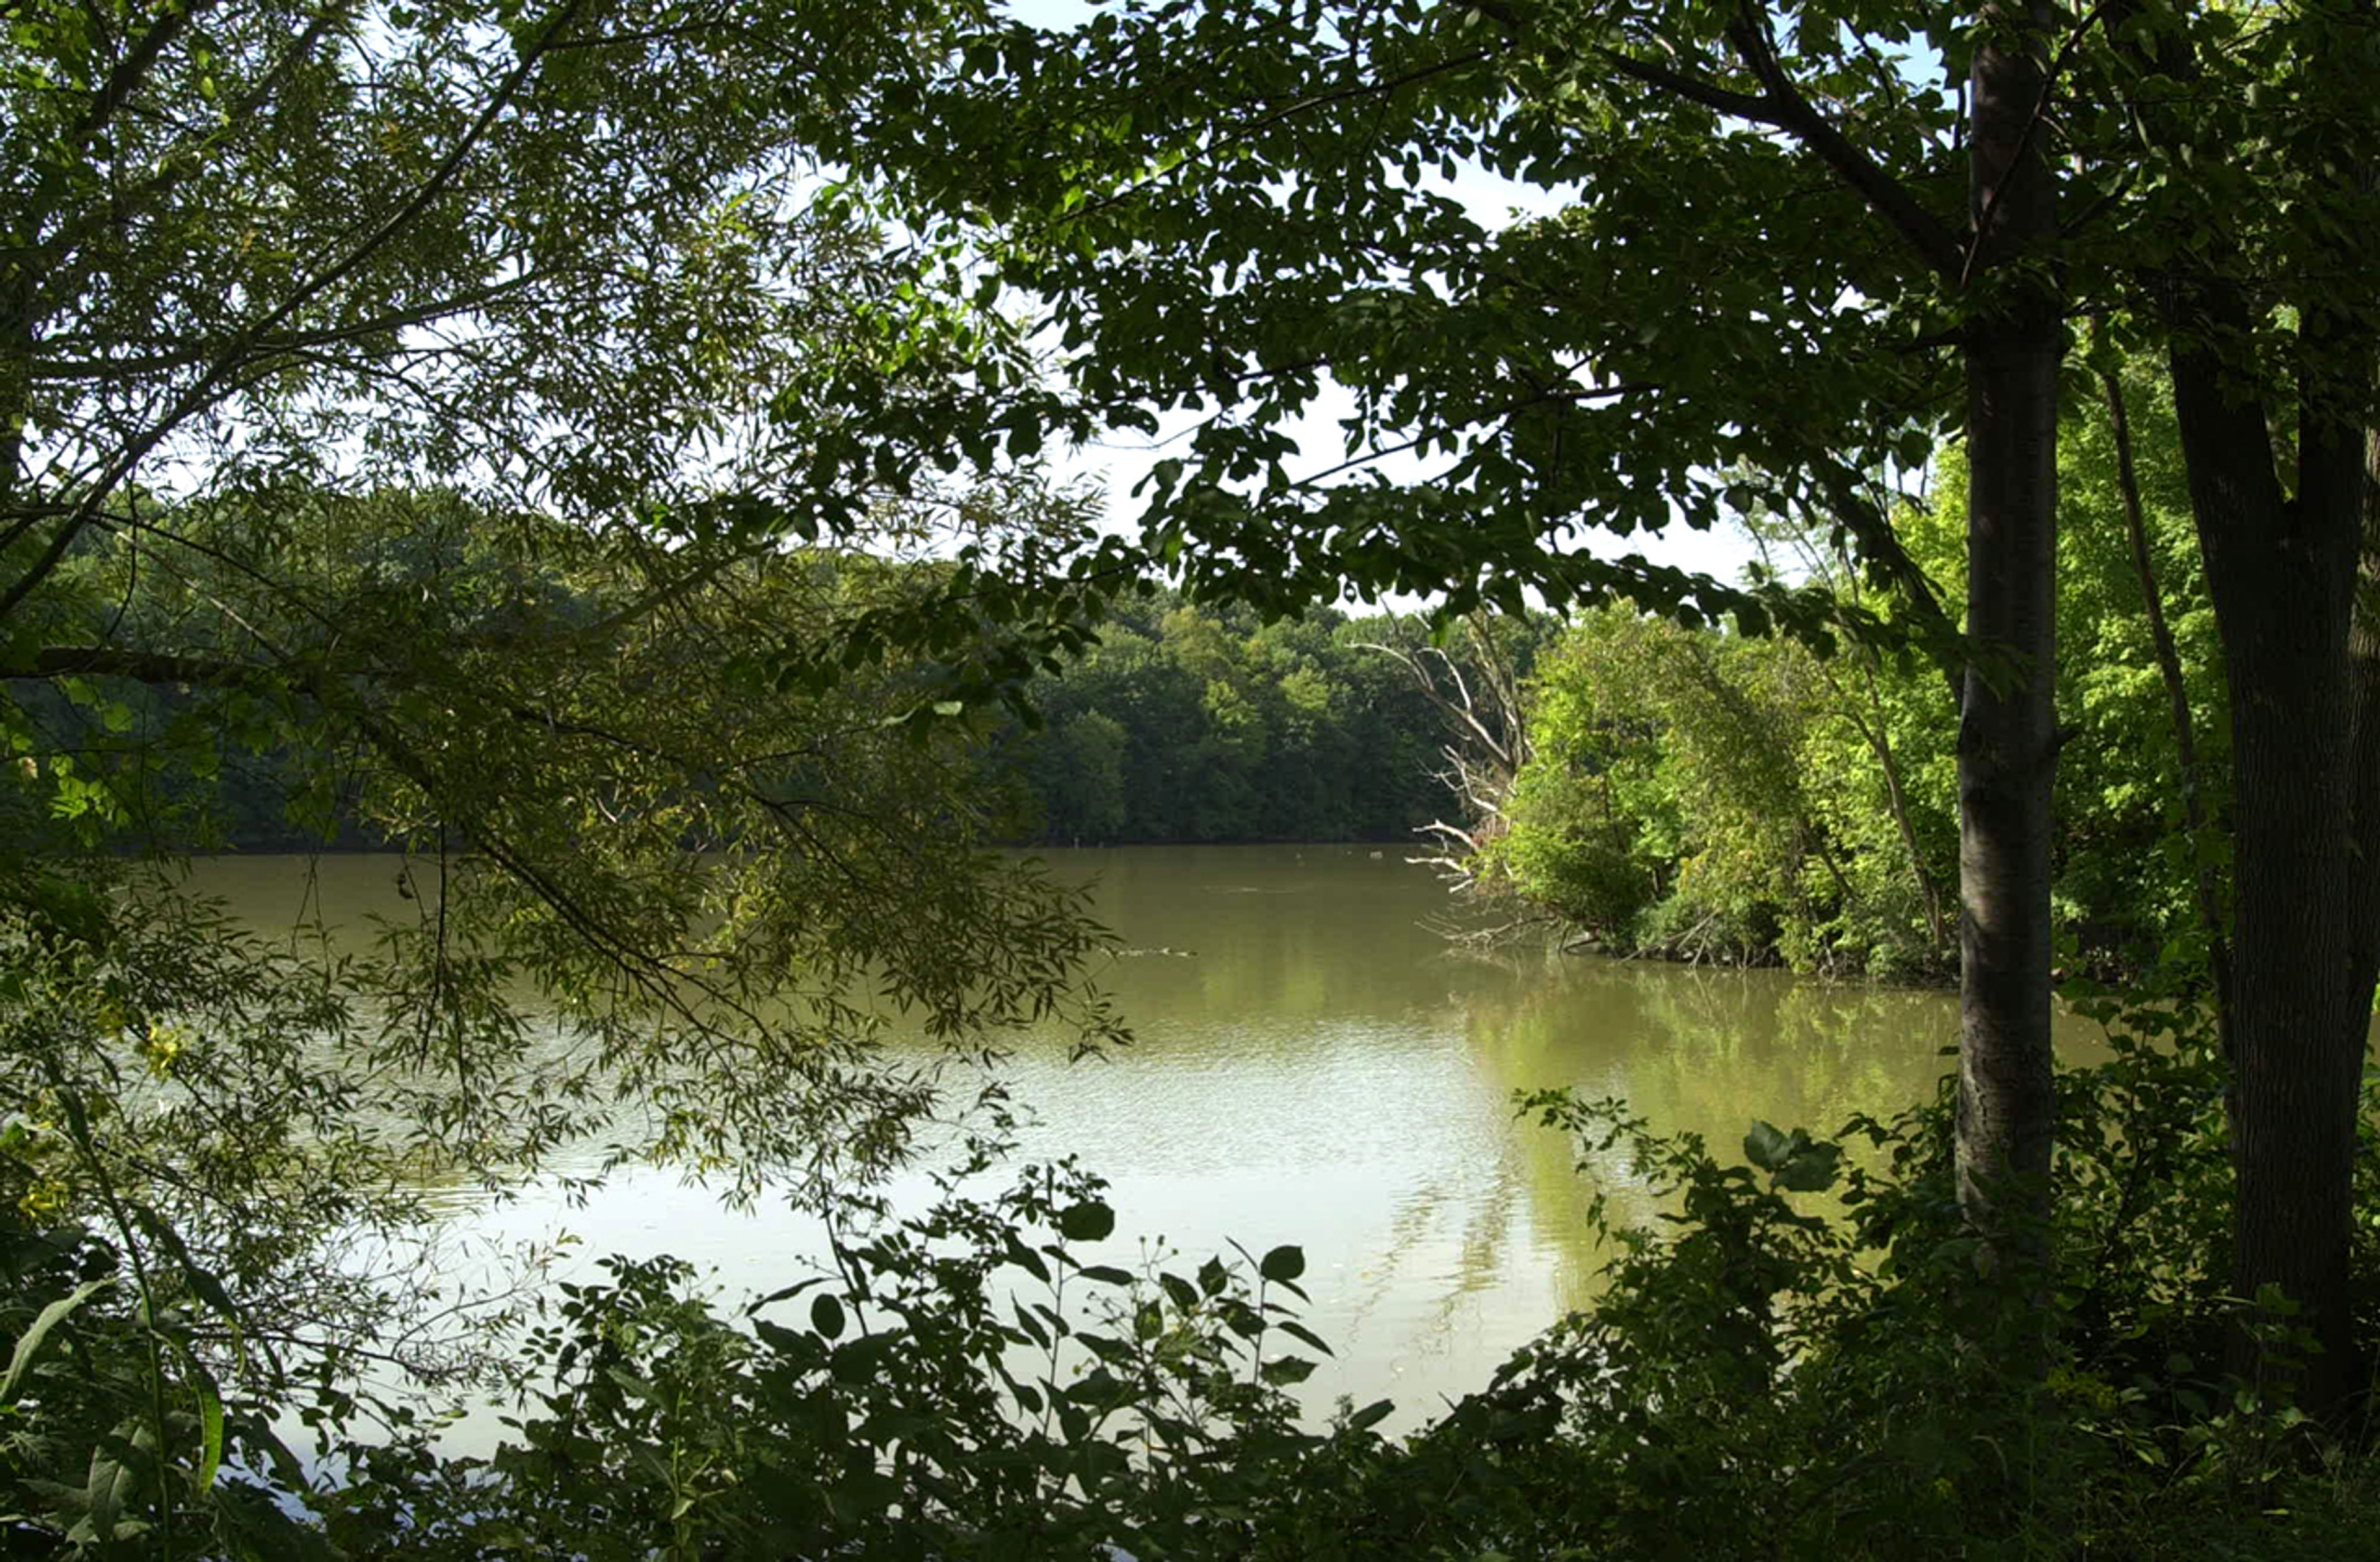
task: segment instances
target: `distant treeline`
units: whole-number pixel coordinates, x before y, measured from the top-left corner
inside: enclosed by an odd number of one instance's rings
[[[1425,620],[1387,615],[1354,617],[1327,610],[1265,625],[1247,611],[1218,611],[1164,595],[1125,604],[1080,663],[1034,687],[1042,729],[1012,728],[994,744],[994,755],[1022,794],[1021,834],[1041,845],[1399,840],[1457,806],[1439,775],[1446,719],[1400,654],[1428,642]]]
[[[1401,653],[1428,644],[1426,620],[1391,615],[1352,616],[1330,609],[1266,625],[1245,610],[1217,611],[1168,594],[1123,602],[1096,645],[1061,676],[1040,676],[1030,689],[1039,728],[1012,718],[988,729],[981,761],[1005,802],[999,834],[1016,844],[1058,845],[1402,840],[1458,807],[1440,777],[1446,723]],[[261,851],[383,849],[392,843],[357,822],[346,800],[359,768],[226,741],[209,775],[152,774],[119,799],[136,816],[155,806],[162,833],[178,848]],[[61,746],[73,748],[103,715],[37,689],[31,695]],[[174,689],[129,690],[143,729],[162,725],[193,702]]]

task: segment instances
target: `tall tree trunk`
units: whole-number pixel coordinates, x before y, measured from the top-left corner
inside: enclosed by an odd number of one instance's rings
[[[2229,674],[2233,738],[2235,873],[2230,1111],[2238,1182],[2233,1285],[2244,1298],[2276,1287],[2304,1312],[2322,1350],[2298,1369],[2282,1365],[2298,1352],[2260,1348],[2253,1314],[2234,1341],[2234,1370],[2292,1393],[2309,1410],[2334,1414],[2362,1384],[2349,1305],[2355,1120],[2372,995],[2369,934],[2356,926],[2356,907],[2369,908],[2368,866],[2353,859],[2357,780],[2350,770],[2358,695],[2349,664],[2364,512],[2363,433],[2313,406],[2300,434],[2298,494],[2284,494],[2260,401],[2245,397],[2210,342],[2246,340],[2250,307],[2237,289],[2177,282],[2166,290],[2176,403],[2196,518]]]
[[[2311,1361],[2285,1368],[2301,1352],[2263,1350],[2252,1311],[2232,1341],[2232,1368],[2245,1377],[2292,1388],[2304,1408],[2335,1418],[2366,1385],[2351,1328],[2350,1266],[2356,1118],[2379,946],[2380,730],[2380,626],[2356,623],[2355,587],[2369,556],[2369,410],[2374,341],[2354,310],[2327,309],[2319,290],[2300,300],[2297,482],[2289,494],[2267,420],[2275,397],[2251,357],[2269,300],[2251,298],[2240,246],[2219,224],[2194,247],[2190,269],[2144,276],[2159,301],[2193,509],[2230,683],[2234,848],[2229,1113],[2237,1173],[2233,1289],[2245,1298],[2275,1286],[2303,1313],[2322,1348]],[[2342,178],[2357,179],[2369,198],[2368,128],[2344,113],[2313,121],[2297,149],[2314,204]],[[2178,81],[2199,79],[2198,62],[2177,32],[2129,28],[2142,8],[2125,4],[2109,15],[2110,31],[2134,38],[2140,68]],[[2353,275],[2364,260],[2359,228],[2307,225],[2289,268],[2294,276]],[[2352,48],[2325,43],[2318,28],[2301,38],[2302,66],[2340,107],[2369,101]],[[2143,107],[2145,135],[2186,142],[2195,128],[2175,105]],[[2368,31],[2368,18],[2352,8],[2331,17],[2345,45]]]
[[[2055,13],[2037,0],[1985,6],[1985,38],[1973,65],[1972,274],[1983,285],[1965,346],[1970,455],[1968,634],[1984,651],[1965,673],[1958,757],[1961,805],[1961,995],[1957,1167],[1961,1207],[1995,1265],[2022,1264],[2043,1282],[2054,1111],[2050,1031],[2051,791],[2056,753],[2054,581],[2058,399],[2062,336],[2054,285],[2055,185],[2043,155],[2044,45]]]

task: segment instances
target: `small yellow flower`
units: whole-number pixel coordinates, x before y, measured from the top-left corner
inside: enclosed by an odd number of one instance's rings
[[[139,1051],[153,1076],[161,1080],[170,1078],[188,1040],[188,1033],[174,1025],[152,1028],[142,1038]]]
[[[34,1180],[18,1201],[18,1209],[22,1215],[30,1219],[42,1220],[66,1208],[70,1190],[65,1180],[54,1176]]]

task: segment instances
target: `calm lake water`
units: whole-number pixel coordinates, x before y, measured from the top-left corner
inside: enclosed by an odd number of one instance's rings
[[[1433,927],[1450,909],[1443,887],[1393,851],[1328,848],[1138,848],[1048,853],[1057,871],[1096,885],[1097,911],[1132,950],[1103,975],[1139,1039],[1106,1060],[1069,1064],[1062,1037],[1025,1038],[1008,1069],[1017,1099],[1039,1115],[1023,1148],[1032,1157],[1073,1152],[1111,1180],[1119,1230],[1095,1260],[1135,1266],[1146,1242],[1170,1244],[1192,1268],[1232,1237],[1256,1252],[1282,1242],[1304,1247],[1313,1307],[1305,1319],[1337,1352],[1304,1386],[1309,1406],[1392,1397],[1406,1426],[1486,1379],[1497,1361],[1593,1294],[1601,1262],[1582,1215],[1599,1184],[1622,1210],[1651,1213],[1619,1165],[1578,1170],[1570,1143],[1512,1115],[1512,1092],[1552,1085],[1624,1098],[1656,1124],[1700,1132],[1730,1155],[1755,1117],[1828,1134],[1856,1112],[1889,1114],[1930,1092],[1957,1026],[1949,995],[1530,952],[1489,960],[1454,951]],[[727,1296],[770,1289],[800,1276],[818,1233],[783,1209],[735,1214],[666,1174],[619,1175],[582,1208],[540,1180],[508,1200],[458,1199],[449,1217],[462,1249],[578,1239],[563,1272],[591,1272],[596,1255],[674,1253],[711,1270]],[[289,926],[312,892],[336,921],[397,911],[395,860],[356,856],[305,860],[255,857],[200,863],[196,883],[261,927]],[[2075,1059],[2095,1053],[2096,1027],[2062,1020],[2060,1050]]]

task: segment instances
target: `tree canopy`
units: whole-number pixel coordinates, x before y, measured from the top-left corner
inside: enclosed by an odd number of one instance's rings
[[[1776,511],[1849,540],[1961,686],[1961,1197],[1997,1252],[2028,1265],[2051,1169],[2050,909],[2058,426],[2072,319],[2104,318],[2106,343],[2164,357],[2230,679],[2239,894],[2223,1001],[2240,1064],[2241,1293],[2279,1284],[2325,1319],[2325,1396],[2356,1380],[2346,1324],[2355,1086],[2380,950],[2380,899],[2350,867],[2379,824],[2380,695],[2353,605],[2364,564],[2374,302],[2355,281],[2380,214],[2352,150],[2373,142],[2374,103],[2355,82],[2375,37],[2350,4],[2062,9],[2041,0],[1934,9],[1494,4],[1309,4],[1126,6],[1060,33],[1000,20],[962,43],[928,116],[873,124],[857,153],[905,204],[986,255],[1058,344],[1047,416],[1061,426],[1150,426],[1167,413],[1198,417],[1181,460],[1157,469],[1142,519],[1148,546],[1200,580],[1275,603],[1342,580],[1365,592],[1444,584],[1456,606],[1536,591],[1557,605],[1619,593],[1660,612],[1830,632],[1803,597],[1738,591],[1562,545],[1571,527],[1709,524],[1725,509]],[[1892,482],[1953,437],[1970,453],[1963,640],[1892,532]],[[1480,222],[1436,184],[1470,164],[1557,195],[1557,214],[1499,226]],[[1328,381],[1352,395],[1344,464],[1294,472],[1283,420],[1315,404]],[[1392,452],[1418,456],[1425,476],[1400,482],[1379,465]],[[2314,1118],[2319,1151],[2283,1124]]]
[[[405,1339],[431,1299],[403,1275],[343,1268],[351,1244],[418,1236],[419,1168],[501,1184],[578,1139],[751,1192],[888,1165],[935,1103],[983,1082],[880,1064],[871,1041],[895,1012],[978,1057],[1015,1025],[1054,1019],[1094,1045],[1117,1032],[1082,970],[1103,939],[1073,888],[988,850],[965,693],[1017,683],[1036,665],[953,584],[963,566],[898,562],[953,531],[992,549],[1079,531],[1082,507],[1013,472],[932,482],[820,384],[947,374],[966,348],[888,336],[870,306],[907,275],[877,230],[820,195],[817,149],[870,93],[898,90],[930,13],[725,6],[17,6],[0,60],[0,952],[11,1325],[30,1355],[67,1312],[148,1367],[91,1379],[63,1458],[93,1457],[88,1436],[169,1436],[160,1352],[193,1352],[171,1414],[212,1417],[208,1458],[285,1466],[270,1416],[299,1403],[334,1431],[358,1413],[356,1373]],[[371,958],[261,941],[187,895],[171,852],[219,836],[219,779],[257,753],[283,756],[293,820],[322,831],[350,816],[419,856],[403,873],[418,917],[389,926]],[[171,1552],[176,1503],[210,1511],[213,1463],[141,1487]],[[69,1501],[41,1510],[114,1544],[115,1519]],[[870,625],[927,626],[895,650]]]

